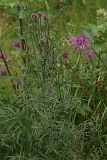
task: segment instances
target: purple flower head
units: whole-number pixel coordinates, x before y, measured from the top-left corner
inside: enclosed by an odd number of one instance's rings
[[[84,49],[86,47],[90,45],[90,41],[83,35],[79,35],[81,36],[72,37],[70,40],[71,47],[75,49],[76,51],[80,51]]]
[[[92,59],[94,55],[93,51],[86,51],[85,54],[87,57],[91,59],[91,57]]]
[[[65,52],[62,54],[62,58],[65,59],[69,58],[68,57],[68,53],[66,52]]]
[[[16,48],[22,48],[22,44],[21,41],[17,41],[13,43],[13,47]]]
[[[4,55],[2,51],[0,51],[0,59],[3,59],[4,57]]]

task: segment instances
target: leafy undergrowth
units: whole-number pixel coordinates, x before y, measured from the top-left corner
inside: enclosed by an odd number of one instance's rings
[[[103,119],[104,117],[104,113],[101,115],[95,111],[90,109],[87,104],[82,103],[82,100],[76,95],[73,97],[63,98],[62,101],[57,100],[56,97],[48,95],[44,97],[38,93],[38,96],[30,96],[29,98],[24,94],[20,97],[17,98],[8,105],[1,104],[0,113],[0,126],[1,130],[0,137],[0,154],[1,160],[37,160],[35,159],[48,160],[76,160],[76,159],[80,160],[105,159],[107,158],[106,149],[106,141],[107,137],[106,132],[107,131],[106,126],[107,121]],[[101,102],[98,107],[102,107],[105,105]]]

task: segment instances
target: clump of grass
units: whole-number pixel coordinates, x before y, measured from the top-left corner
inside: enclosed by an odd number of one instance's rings
[[[19,156],[21,160],[26,159],[68,159],[91,159],[92,156],[97,159],[106,158],[106,133],[105,135],[106,130],[105,125],[102,123],[103,117],[98,116],[94,113],[90,111],[83,114],[82,104],[75,102],[74,98],[64,99],[61,103],[55,99],[50,100],[51,96],[50,97],[46,97],[45,101],[39,97],[40,95],[36,96],[32,96],[29,98],[25,95],[21,95],[23,96],[19,97],[14,101],[12,100],[11,104],[7,105],[1,104],[0,115],[0,126],[1,130],[0,139],[0,145],[1,155],[2,159],[18,159]]]

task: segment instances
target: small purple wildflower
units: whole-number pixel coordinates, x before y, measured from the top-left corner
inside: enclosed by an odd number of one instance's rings
[[[17,41],[13,43],[13,47],[16,48],[22,48],[22,44],[21,41]]]
[[[4,59],[4,55],[2,51],[0,51],[0,59]]]
[[[72,37],[70,40],[71,47],[75,49],[76,51],[80,51],[84,49],[86,47],[90,45],[90,41],[83,35],[79,35],[81,36]]]
[[[66,52],[65,52],[62,54],[62,58],[65,59],[69,58],[68,57],[68,53]]]
[[[87,57],[91,59],[91,57],[92,59],[94,55],[93,51],[89,50],[91,51],[86,51],[85,54]]]

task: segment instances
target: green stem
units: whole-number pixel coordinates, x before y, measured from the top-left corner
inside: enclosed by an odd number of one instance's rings
[[[8,65],[4,56],[4,53],[3,56],[3,60],[7,71],[9,76],[11,77],[11,75]],[[16,88],[12,79],[11,80],[11,81],[13,88],[16,94]],[[2,53],[3,53],[1,49],[0,51]]]

